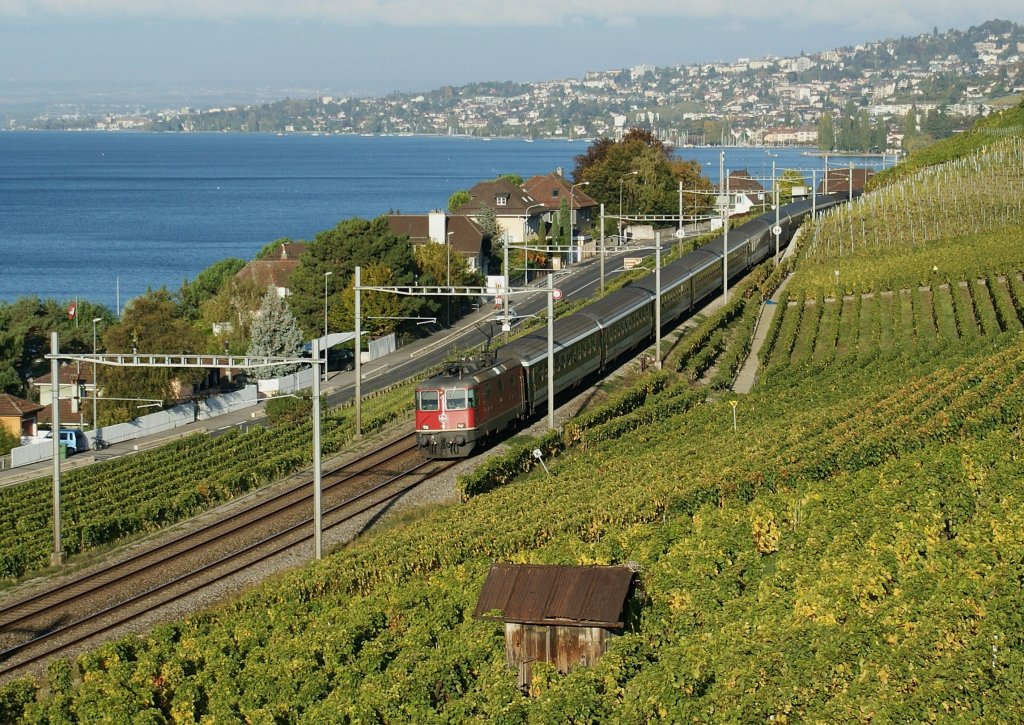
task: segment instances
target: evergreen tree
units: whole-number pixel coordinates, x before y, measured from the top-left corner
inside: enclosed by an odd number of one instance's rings
[[[552,232],[552,239],[553,245],[564,248],[569,246],[570,230],[570,214],[569,201],[567,197],[562,197],[560,206]]]
[[[261,306],[254,319],[250,330],[251,340],[247,353],[250,357],[298,357],[302,354],[303,337],[296,321],[284,300],[278,296],[277,292],[273,287],[269,287],[263,298]],[[291,374],[300,368],[301,364],[287,364],[256,369],[256,376],[260,379],[269,379]]]
[[[835,132],[832,117],[830,113],[824,113],[819,118],[817,124],[817,129],[818,135],[817,144],[819,149],[825,151],[831,151],[835,149]]]

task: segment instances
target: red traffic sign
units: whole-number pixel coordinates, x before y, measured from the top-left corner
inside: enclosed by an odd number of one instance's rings
[[[554,288],[552,291],[552,297],[554,301],[558,301],[562,299],[563,295],[561,288]]]

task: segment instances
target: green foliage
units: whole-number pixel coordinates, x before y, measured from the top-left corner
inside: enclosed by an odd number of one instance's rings
[[[784,169],[777,180],[779,199],[780,205],[785,205],[792,202],[792,190],[794,186],[800,186],[809,187],[808,180],[804,177],[800,171],[793,169]]]
[[[52,299],[42,300],[37,297],[22,297],[12,303],[0,301],[0,390],[21,397],[28,397],[27,382],[29,378],[37,378],[49,372],[50,362],[44,358],[50,351],[50,333],[57,331],[62,351],[80,353],[92,352],[92,319],[101,318],[97,325],[100,334],[115,320],[115,315],[107,308],[81,299],[77,306],[77,319],[68,319],[67,304]]]
[[[24,678],[0,685],[0,722],[11,723],[20,721],[24,713],[26,707],[36,700],[37,687],[32,680]]]
[[[397,236],[390,231],[386,215],[370,221],[356,218],[342,221],[333,229],[319,232],[308,246],[289,282],[290,288],[289,305],[307,339],[322,334],[324,299],[324,273],[331,270],[332,274],[328,279],[328,292],[335,294],[352,284],[355,266],[366,269],[372,262],[390,270],[394,284],[412,285],[416,271],[416,266],[411,242],[407,238]]]
[[[572,176],[576,182],[588,181],[587,194],[617,214],[621,190],[623,214],[678,214],[678,185],[681,180],[684,188],[684,209],[698,211],[708,207],[708,196],[703,193],[712,190],[711,182],[703,176],[699,164],[691,161],[681,161],[647,130],[631,129],[618,143],[603,138],[596,141],[584,155],[577,157],[577,166]]]
[[[454,213],[462,206],[470,202],[472,198],[468,190],[459,190],[452,193],[448,201],[447,208],[449,213]]]
[[[181,313],[185,318],[194,319],[200,317],[200,309],[203,304],[218,294],[226,282],[235,276],[245,265],[245,261],[235,258],[226,258],[215,263],[203,271],[191,282],[186,281],[178,293],[178,299],[181,306]]]
[[[290,311],[288,303],[280,297],[274,287],[269,287],[265,293],[260,307],[253,321],[250,332],[251,340],[246,354],[253,357],[278,357],[297,358],[301,356],[303,345],[302,333]],[[260,379],[270,379],[285,376],[297,371],[302,367],[300,363],[291,363],[257,368],[254,374]]]
[[[127,719],[170,720],[611,722],[692,721],[854,721],[1017,720],[1024,676],[1024,629],[1018,599],[1024,553],[1024,466],[1019,455],[1024,414],[1024,353],[1016,326],[1024,319],[1024,282],[1003,254],[964,286],[944,273],[929,289],[879,290],[883,270],[868,295],[815,296],[793,278],[795,305],[782,309],[769,360],[799,353],[801,362],[780,363],[751,394],[738,397],[736,433],[728,398],[710,399],[670,374],[655,375],[560,432],[513,444],[459,483],[466,501],[366,535],[332,556],[247,594],[222,608],[78,658],[81,684],[21,707],[24,722],[44,722],[115,711]],[[518,692],[506,662],[501,625],[472,619],[477,596],[492,561],[594,565],[636,562],[642,571],[629,627],[594,667],[559,676],[551,666],[535,665],[530,699]],[[722,315],[735,321],[777,284],[781,271],[760,268],[743,295],[737,287]],[[681,343],[691,357],[730,327],[717,321],[698,331],[705,344]],[[549,473],[531,466],[534,447],[544,449]]]
[[[284,245],[294,243],[295,240],[287,237],[283,237],[272,241],[263,246],[254,259],[259,260],[264,260],[276,258],[279,254],[278,249]]]
[[[204,336],[191,322],[181,317],[181,310],[167,290],[151,291],[130,301],[125,309],[120,322],[110,325],[102,334],[103,347],[106,351],[169,354],[198,354],[204,352],[206,345]],[[106,403],[100,409],[100,419],[105,425],[133,419],[137,414],[137,399],[153,399],[169,402],[178,400],[179,389],[184,388],[186,394],[191,394],[189,387],[203,379],[205,372],[198,369],[150,368],[125,368],[108,366],[102,371],[103,379],[104,397],[129,399],[124,401]]]
[[[831,113],[827,112],[820,115],[817,122],[817,144],[819,149],[825,151],[831,151],[835,150],[836,134],[833,119]]]
[[[266,415],[271,425],[277,427],[299,426],[311,420],[313,404],[312,395],[305,394],[299,397],[283,396],[273,398],[267,401],[265,408]],[[326,400],[321,399],[321,410],[327,410]]]
[[[517,187],[521,187],[524,182],[522,176],[512,173],[504,174],[497,176],[495,180],[502,180],[507,181]]]
[[[839,283],[844,292],[869,291],[876,282],[888,289],[917,284],[927,284],[935,271],[962,279],[985,272],[985,259],[1016,266],[1024,256],[1019,245],[1006,244],[1007,238],[1015,236],[1024,220],[1024,210],[1018,188],[1024,176],[1024,144],[1020,138],[1007,138],[972,156],[922,171],[864,196],[851,206],[826,213],[814,222],[808,242],[804,244],[798,284],[817,291],[836,288],[835,271],[839,270]],[[965,240],[972,251],[964,254]]]
[[[973,155],[995,142],[1008,136],[1019,137],[1024,133],[1024,102],[1014,108],[1001,111],[977,122],[970,133],[958,134],[915,150],[911,155],[899,164],[873,177],[869,182],[868,188],[872,190],[881,188],[917,174],[924,169]]]
[[[288,409],[293,400],[296,406],[280,415],[292,415],[293,424],[270,427],[253,426],[245,432],[235,429],[213,439],[199,433],[133,456],[111,460],[62,474],[62,537],[65,553],[71,555],[123,540],[139,533],[156,530],[206,510],[233,497],[310,466],[312,426],[308,413],[302,418],[300,401],[283,397],[267,405],[272,410],[275,405]],[[0,579],[11,580],[47,565],[52,540],[51,480],[38,479],[0,490]],[[368,396],[364,404],[363,430],[374,431],[408,415],[412,408],[412,383]],[[350,407],[323,413],[321,443],[325,456],[337,452],[350,442],[354,429]]]
[[[20,440],[20,436],[16,435],[10,431],[4,426],[0,425],[0,456],[6,455],[14,447],[21,445]]]

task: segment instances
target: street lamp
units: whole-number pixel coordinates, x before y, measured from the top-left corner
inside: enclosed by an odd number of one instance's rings
[[[528,206],[524,211],[523,228],[524,262],[524,283],[528,284],[529,280],[528,269],[528,263],[526,259],[526,245],[528,229],[528,221],[530,217],[530,213],[532,209],[546,207],[545,203],[537,203]],[[508,268],[508,242],[506,242],[505,256],[504,260],[506,269]],[[509,281],[509,276],[506,270],[506,288],[508,287]],[[506,299],[506,309],[507,307],[507,297]]]
[[[332,275],[333,271],[324,271],[324,346],[324,379],[326,382],[328,365],[327,356],[328,344],[327,346],[328,324],[328,277]]]
[[[93,362],[93,415],[93,424],[94,440],[96,439],[97,421],[97,397],[98,393],[97,366],[95,360]],[[96,326],[98,322],[102,321],[102,318],[92,318],[93,334],[93,339],[92,350],[94,357],[97,351],[97,330]]]
[[[449,294],[451,291],[451,270],[450,266],[451,262],[451,237],[453,233],[451,230],[446,233],[447,270],[447,285],[449,288]],[[450,293],[446,298],[446,326],[450,326]]]
[[[571,255],[571,250],[573,246],[573,239],[574,217],[575,212],[574,207],[574,191],[577,186],[583,186],[590,185],[590,181],[586,181],[580,182],[571,185],[570,190],[570,203],[569,207],[570,217],[569,221],[570,251],[570,257]]]
[[[619,219],[619,233],[620,243],[622,242],[623,228],[623,220],[622,216],[623,206],[623,184],[626,177],[640,174],[638,170],[633,170],[626,174],[620,178],[619,207],[618,211]]]

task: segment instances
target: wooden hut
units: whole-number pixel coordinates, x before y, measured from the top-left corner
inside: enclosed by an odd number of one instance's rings
[[[568,673],[577,666],[589,666],[606,651],[611,640],[623,631],[625,605],[631,589],[634,571],[625,566],[587,566],[519,565],[495,563],[491,566],[474,614],[474,618],[504,622],[506,662],[516,673],[519,686],[526,689],[531,682],[533,662],[551,662],[560,673]]]

